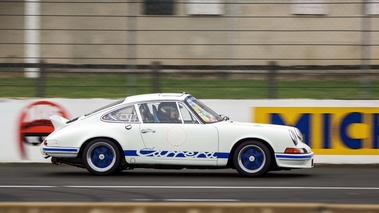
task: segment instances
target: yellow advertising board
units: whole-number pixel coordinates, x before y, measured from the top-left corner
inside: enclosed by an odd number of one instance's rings
[[[369,107],[359,107],[361,108],[351,107],[253,107],[253,122],[260,123],[266,123],[296,126],[304,134],[305,142],[311,147],[315,154],[336,155],[379,155],[379,108]]]

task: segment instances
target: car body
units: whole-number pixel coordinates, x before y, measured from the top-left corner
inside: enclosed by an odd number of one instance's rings
[[[235,168],[242,176],[260,176],[270,171],[276,170],[308,168],[312,168],[314,155],[309,146],[303,143],[302,135],[298,129],[294,127],[280,125],[249,123],[243,123],[230,120],[225,116],[220,116],[196,98],[187,93],[160,93],[131,96],[116,102],[85,115],[69,120],[55,114],[50,118],[55,129],[44,141],[41,145],[41,152],[44,157],[52,157],[52,162],[57,164],[62,163],[83,167],[93,174],[98,175],[109,175],[126,169],[143,168],[172,168],[176,169],[187,168],[203,168],[207,169],[224,168]]]

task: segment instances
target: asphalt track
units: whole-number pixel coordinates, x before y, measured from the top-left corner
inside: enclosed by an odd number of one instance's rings
[[[243,178],[234,170],[166,170],[140,169],[125,171],[118,175],[102,177],[89,174],[86,170],[65,165],[39,164],[0,164],[0,202],[138,202],[237,202],[260,203],[272,202],[289,203],[316,203],[339,204],[379,204],[379,165],[317,165],[312,169],[272,172],[263,177],[257,178]]]

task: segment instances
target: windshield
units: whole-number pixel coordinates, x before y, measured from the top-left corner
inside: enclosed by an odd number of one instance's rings
[[[193,110],[204,122],[209,123],[218,122],[223,120],[222,117],[208,107],[204,104],[195,98],[193,97],[189,97],[185,100],[188,104]]]
[[[126,99],[121,99],[123,100],[119,100],[117,101],[102,107],[94,111],[87,114],[84,115],[87,116],[88,116],[95,113],[107,108],[109,108],[116,105],[120,104]]]

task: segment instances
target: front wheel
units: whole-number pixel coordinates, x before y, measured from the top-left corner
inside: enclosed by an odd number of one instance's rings
[[[271,154],[268,148],[263,143],[256,141],[246,141],[239,145],[234,153],[233,158],[234,165],[236,169],[241,175],[249,177],[255,177],[263,175],[268,172],[271,162]]]
[[[120,151],[113,141],[106,139],[96,139],[87,144],[83,153],[83,158],[84,164],[88,171],[93,174],[98,175],[109,175],[117,172],[120,165],[121,159]]]

